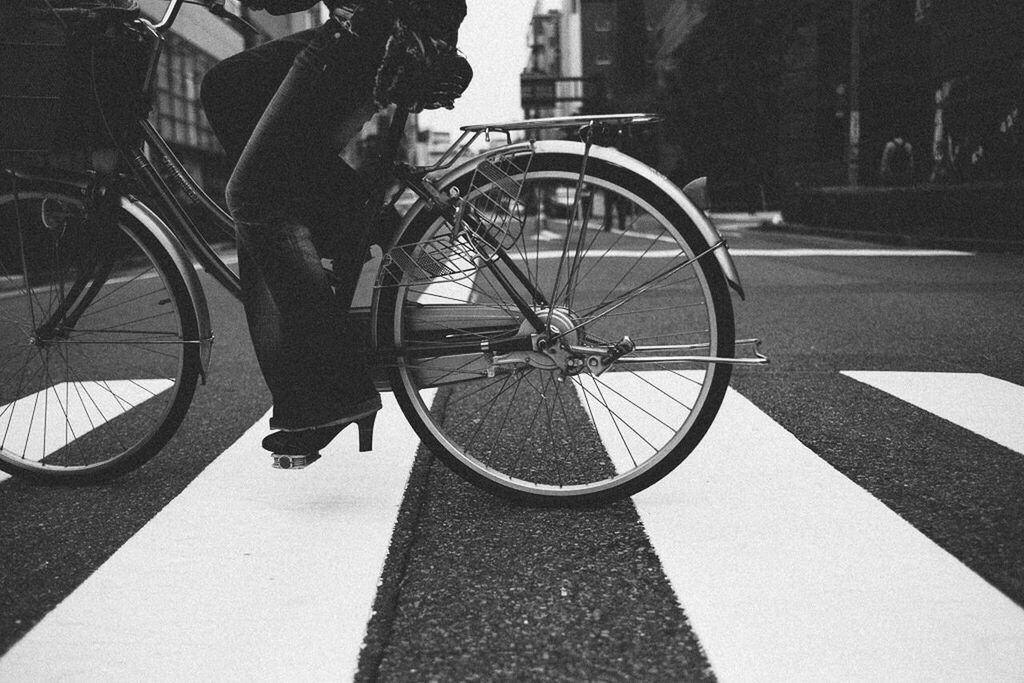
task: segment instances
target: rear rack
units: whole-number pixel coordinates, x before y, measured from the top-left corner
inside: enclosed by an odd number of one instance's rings
[[[663,121],[663,116],[647,113],[557,117],[469,125],[461,127],[462,134],[449,148],[435,164],[416,170],[423,175],[451,167],[470,150],[471,147],[482,135],[488,143],[491,135],[495,133],[506,136],[509,145],[513,143],[513,132],[526,132],[529,140],[536,140],[535,132],[542,130],[555,130],[576,129],[581,138],[591,138],[591,133],[623,130],[636,126],[652,125]]]

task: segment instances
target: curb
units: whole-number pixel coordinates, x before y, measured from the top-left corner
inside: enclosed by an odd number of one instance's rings
[[[1003,240],[953,237],[938,235],[930,235],[832,228],[784,221],[776,224],[762,224],[760,229],[769,232],[773,232],[815,235],[845,239],[867,241],[896,246],[969,250],[992,253],[1005,253],[1024,254],[1024,240]]]

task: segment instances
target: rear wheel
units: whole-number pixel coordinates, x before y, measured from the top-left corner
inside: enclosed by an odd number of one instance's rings
[[[392,384],[406,415],[425,442],[457,473],[488,490],[533,504],[586,504],[629,496],[664,477],[694,449],[715,416],[728,386],[730,365],[696,360],[700,357],[733,357],[734,333],[730,294],[713,251],[682,208],[647,179],[592,157],[584,169],[579,155],[525,153],[492,159],[442,190],[457,188],[467,205],[465,223],[456,234],[445,220],[423,213],[413,220],[389,253],[393,282],[385,282],[378,301],[383,338],[399,349]],[[505,352],[512,338],[537,334],[545,347]],[[497,242],[511,258],[506,263],[494,255]],[[512,283],[520,301],[509,295],[505,283]]]
[[[156,237],[117,206],[105,211],[89,210],[79,193],[55,184],[9,180],[0,187],[0,470],[46,483],[85,483],[108,479],[137,467],[157,453],[180,425],[195,389],[200,363],[197,336],[192,301],[178,268]]]

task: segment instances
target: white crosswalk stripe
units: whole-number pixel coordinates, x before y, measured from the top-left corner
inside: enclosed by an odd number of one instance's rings
[[[719,680],[732,680],[1019,680],[1024,667],[1024,610],[822,459],[737,391],[730,390],[720,415],[697,451],[666,479],[635,497],[636,507],[667,576]],[[355,431],[341,435],[312,470],[286,473],[270,469],[258,441],[267,431],[264,417],[0,660],[0,680],[349,680],[353,674],[417,442],[391,396],[386,396],[373,454],[355,455]],[[1007,407],[1024,393],[1022,387],[977,375],[848,372],[851,376],[1012,448],[1019,409]],[[597,425],[614,461],[628,442],[606,419]],[[631,381],[608,372],[604,382]]]
[[[986,680],[1018,680],[1024,669],[1024,611],[861,488],[832,468],[746,399],[731,389],[721,413],[698,449],[671,476],[635,497],[635,504],[665,570],[718,677],[723,680]]]
[[[259,441],[267,432],[266,419],[257,423],[0,660],[0,680],[150,681],[225,680],[344,680],[352,678],[397,514],[418,442],[391,395],[386,395],[372,454],[355,455],[355,429],[345,432],[324,451],[324,457],[309,471],[285,472],[273,469]]]
[[[847,371],[842,374],[872,386],[1020,453],[1024,453],[1024,387],[981,374],[963,373],[901,372],[873,372]]]
[[[10,443],[12,451],[40,461],[66,445],[172,387],[173,381],[166,379],[136,379],[76,382],[63,382],[0,407],[0,448]],[[6,472],[0,472],[0,482],[11,477]]]

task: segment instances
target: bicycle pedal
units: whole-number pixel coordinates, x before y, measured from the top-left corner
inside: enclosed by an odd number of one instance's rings
[[[298,455],[293,455],[273,454],[274,461],[273,465],[274,469],[291,470],[303,469],[322,457],[317,453],[312,454]]]

